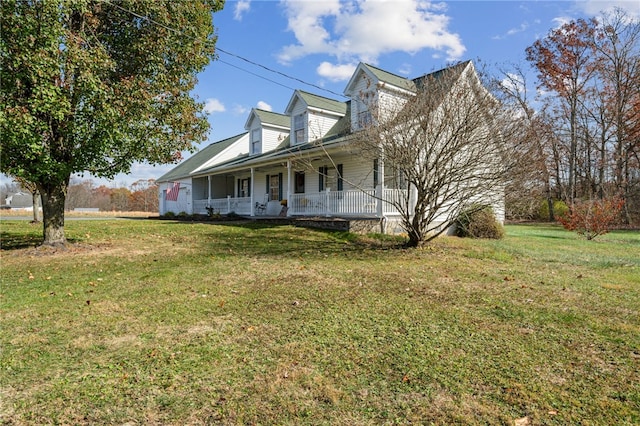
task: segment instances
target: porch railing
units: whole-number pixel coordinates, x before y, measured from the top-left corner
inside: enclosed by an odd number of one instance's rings
[[[376,197],[376,190],[327,191],[312,193],[292,194],[287,202],[288,215],[299,216],[378,216],[379,201]],[[226,214],[232,212],[242,215],[251,215],[251,197],[235,198],[228,197],[219,199],[203,200],[193,200],[194,214],[207,214],[207,206],[211,207],[215,213]],[[386,200],[396,200],[406,198],[406,190],[385,189],[383,193]],[[382,212],[388,215],[397,214],[397,211],[393,205],[387,202],[382,202]],[[264,215],[264,210],[255,211],[255,214]]]
[[[207,214],[208,212],[207,207],[211,207],[214,213],[224,214],[228,214],[232,212],[242,215],[251,215],[251,197],[243,197],[237,198],[227,197],[227,198],[196,200],[193,203],[194,213],[199,214]]]

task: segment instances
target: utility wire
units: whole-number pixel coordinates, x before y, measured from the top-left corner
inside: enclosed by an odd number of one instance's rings
[[[237,58],[250,64],[262,68],[267,71],[315,88],[332,94],[339,97],[348,98],[344,95],[333,91],[312,83],[307,82],[301,79],[273,69],[261,64],[225,50],[217,46],[214,46],[215,50],[233,57]],[[181,35],[186,36],[183,31],[165,25],[154,20],[147,16],[144,16],[124,8],[117,4],[109,2],[113,6],[125,12],[163,28]],[[243,68],[218,59],[218,61],[230,66],[258,77],[270,82],[295,91],[295,89],[265,77],[252,72]],[[208,38],[205,42],[211,42]]]

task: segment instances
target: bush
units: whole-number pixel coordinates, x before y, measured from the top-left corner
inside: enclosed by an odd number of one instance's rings
[[[175,217],[175,213],[172,211],[168,211],[163,214],[163,217],[170,219]]]
[[[575,203],[572,209],[563,215],[559,216],[558,220],[566,230],[574,231],[580,235],[584,236],[587,240],[591,240],[600,235],[606,234],[617,220],[624,203],[623,199],[617,198],[581,201]]]
[[[569,210],[569,208],[565,202],[560,200],[554,200],[553,203],[553,208],[554,218],[558,218],[566,214]],[[542,200],[540,204],[539,212],[538,213],[538,217],[540,220],[547,221],[549,220],[549,209],[547,200]]]
[[[488,206],[474,206],[462,211],[455,223],[456,227],[456,235],[460,237],[482,238],[495,239],[500,239],[504,237],[504,230],[502,226],[496,219],[492,208]]]

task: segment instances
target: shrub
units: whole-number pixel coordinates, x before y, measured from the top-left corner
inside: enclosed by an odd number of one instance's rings
[[[496,219],[491,207],[487,206],[473,206],[462,211],[455,223],[456,227],[456,236],[462,237],[500,239],[504,237],[504,230],[502,226]]]
[[[163,217],[170,219],[175,217],[175,213],[172,211],[168,211],[164,213]]]
[[[560,200],[554,200],[553,203],[553,209],[554,217],[558,218],[566,214],[569,210],[569,208],[565,202]],[[540,204],[538,215],[540,220],[547,221],[549,220],[549,208],[547,200],[542,200]]]
[[[576,202],[572,208],[567,213],[558,217],[558,221],[562,224],[565,229],[576,232],[578,234],[584,236],[587,240],[591,240],[600,235],[606,234],[610,230],[611,226],[615,223],[624,204],[623,200],[619,198],[610,198],[612,199],[590,200]]]

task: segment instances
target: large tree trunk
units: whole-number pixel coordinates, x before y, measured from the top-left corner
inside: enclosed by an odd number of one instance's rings
[[[43,245],[58,246],[66,244],[66,239],[64,231],[64,210],[69,178],[57,183],[47,183],[43,185],[38,185],[39,192],[41,193],[43,209],[43,232],[44,238]]]

